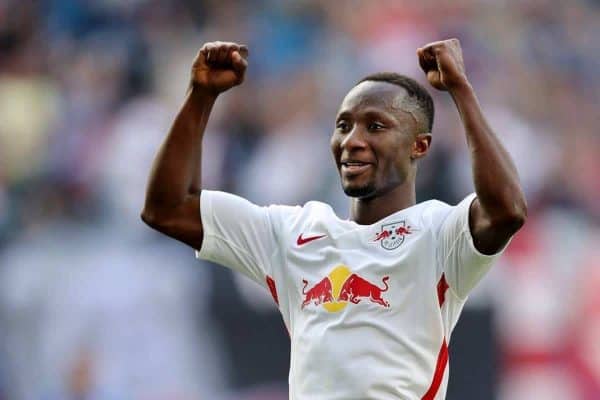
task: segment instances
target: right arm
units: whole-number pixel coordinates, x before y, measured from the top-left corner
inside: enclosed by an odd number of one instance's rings
[[[233,43],[216,42],[205,44],[200,50],[193,64],[190,86],[185,101],[155,159],[148,183],[144,208],[141,215],[142,220],[156,230],[198,249],[202,247],[203,231],[200,209],[202,138],[214,103],[219,94],[243,82],[246,66],[247,47]]]

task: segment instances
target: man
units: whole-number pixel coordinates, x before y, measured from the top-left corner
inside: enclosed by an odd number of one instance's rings
[[[512,160],[488,125],[466,75],[458,39],[435,42],[417,50],[419,62],[433,88],[450,92],[462,119],[470,152],[476,192],[454,207],[435,200],[415,204],[415,180],[418,160],[426,155],[432,139],[433,103],[429,95],[418,83],[401,75],[385,73],[368,76],[351,89],[340,106],[330,144],[345,193],[351,198],[351,220],[340,220],[328,205],[312,201],[301,207],[277,206],[259,207],[231,194],[201,190],[199,171],[203,133],[217,95],[242,82],[247,65],[247,48],[233,43],[217,42],[203,45],[194,62],[188,95],[158,156],[150,179],[142,218],[148,225],[197,249],[197,256],[216,262],[238,271],[269,288],[281,312],[291,338],[290,399],[444,399],[448,375],[448,340],[468,294],[526,219],[526,204]]]

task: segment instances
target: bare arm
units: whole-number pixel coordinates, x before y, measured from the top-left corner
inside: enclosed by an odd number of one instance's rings
[[[418,50],[419,62],[426,73],[429,81],[436,89],[448,91],[454,100],[464,126],[471,157],[473,178],[477,197],[470,209],[470,226],[476,248],[483,253],[492,254],[501,249],[515,232],[524,224],[527,214],[527,204],[519,180],[517,171],[509,154],[487,123],[473,89],[466,76],[460,44],[456,38],[432,43]]]
[[[216,42],[205,44],[199,51],[192,68],[191,82],[185,101],[155,159],[148,185],[144,208],[141,215],[143,221],[155,229],[200,250],[203,234],[199,205],[199,198],[201,190],[201,168],[202,140],[211,110],[219,94],[238,84],[242,83],[247,65],[247,48],[233,43]]]

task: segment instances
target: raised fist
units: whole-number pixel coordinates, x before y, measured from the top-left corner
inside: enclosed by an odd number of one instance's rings
[[[449,39],[430,43],[421,48],[417,49],[417,53],[420,65],[424,71],[430,84],[438,90],[450,91],[469,82],[467,81],[460,43],[458,39]]]
[[[248,50],[246,46],[237,44],[232,42],[222,42],[218,41],[214,42],[205,43],[199,51],[193,63],[191,74],[191,86],[203,88],[216,95],[242,83],[244,79],[247,63]]]

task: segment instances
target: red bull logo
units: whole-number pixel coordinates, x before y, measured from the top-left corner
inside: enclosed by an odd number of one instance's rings
[[[391,232],[387,230],[384,230],[384,231],[377,233],[375,238],[374,241],[380,241],[384,239],[388,238],[391,236]]]
[[[302,292],[305,296],[304,300],[301,307],[302,309],[306,306],[312,302],[316,305],[319,305],[326,302],[333,302],[332,287],[330,279],[326,277],[314,286],[307,292],[305,290],[309,281],[303,280],[304,287]]]
[[[389,303],[382,298],[382,293],[387,291],[389,288],[387,282],[390,278],[387,276],[383,277],[382,282],[386,287],[381,288],[364,279],[356,274],[352,274],[346,281],[343,286],[338,300],[345,301],[349,301],[354,304],[358,304],[363,298],[375,303],[379,304],[385,307],[389,307]]]
[[[389,288],[387,281],[390,280],[388,276],[382,277],[382,286],[378,286],[357,274],[351,272],[349,268],[343,265],[340,265],[332,270],[329,275],[307,290],[308,281],[303,280],[303,285],[302,294],[305,296],[301,306],[301,310],[310,305],[318,306],[322,305],[328,312],[338,312],[345,308],[348,303],[357,304],[364,300],[387,308],[391,306],[382,296]]]
[[[405,221],[400,221],[398,222],[392,222],[387,224],[383,224],[380,232],[376,233],[376,237],[374,238],[374,242],[380,242],[382,247],[387,250],[393,250],[397,248],[404,242],[405,236],[411,234],[413,231],[410,226],[407,226]]]

